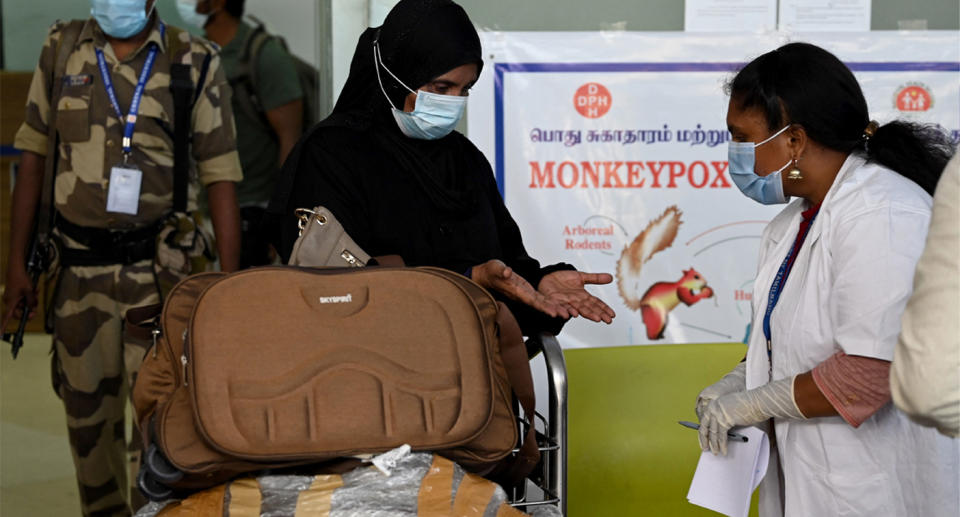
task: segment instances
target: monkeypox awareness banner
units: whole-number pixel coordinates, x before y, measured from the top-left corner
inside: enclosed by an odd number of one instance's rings
[[[543,263],[568,262],[583,271],[612,273],[615,281],[609,285],[588,287],[618,312],[610,326],[577,319],[567,324],[559,340],[565,348],[651,344],[738,342],[749,332],[751,296],[762,229],[783,206],[765,207],[743,196],[727,174],[726,81],[746,62],[789,41],[808,41],[829,49],[852,68],[865,93],[872,118],[882,123],[897,118],[940,125],[960,143],[960,34],[951,31],[753,35],[615,32],[529,33],[481,32],[486,66],[469,99],[468,135],[489,158],[505,201],[521,230],[528,252]]]

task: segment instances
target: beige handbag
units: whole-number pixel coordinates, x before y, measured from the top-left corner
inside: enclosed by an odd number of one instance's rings
[[[294,245],[288,264],[296,266],[311,267],[364,267],[370,260],[370,256],[361,249],[349,236],[330,210],[318,205],[313,209],[296,209],[295,213],[299,220],[298,224],[300,231],[299,236]]]

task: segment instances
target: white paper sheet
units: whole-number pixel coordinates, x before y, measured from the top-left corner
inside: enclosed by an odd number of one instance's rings
[[[803,32],[832,32],[855,31],[870,31],[872,0],[781,0],[779,15],[779,28],[784,31]]]
[[[777,4],[776,0],[685,0],[685,30],[691,32],[761,32],[774,30],[776,22]]]
[[[767,435],[756,427],[737,428],[735,431],[748,437],[748,443],[728,441],[728,450],[726,456],[715,455],[710,452],[703,452],[700,459],[687,496],[690,503],[733,517],[747,517],[752,494],[766,473],[769,460],[769,441]]]

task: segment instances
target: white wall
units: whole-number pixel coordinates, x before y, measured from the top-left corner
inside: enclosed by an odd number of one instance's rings
[[[65,20],[88,18],[90,11],[90,2],[83,0],[75,0],[69,3],[62,0],[5,0],[3,4],[3,36],[4,66],[6,70],[19,71],[33,71],[37,65],[42,45],[45,40],[50,26],[58,19]]]
[[[247,0],[245,6],[245,12],[256,17],[264,22],[269,32],[283,36],[292,52],[301,58],[315,66],[319,66],[320,62],[318,25],[319,15],[319,5],[322,0]]]
[[[331,4],[332,20],[332,40],[333,44],[332,55],[333,100],[337,98],[349,74],[349,69],[359,36],[368,27],[380,25],[391,8],[396,4],[399,0],[330,0]]]
[[[382,24],[389,11],[397,4],[399,0],[369,0],[369,22],[370,26],[378,26]]]

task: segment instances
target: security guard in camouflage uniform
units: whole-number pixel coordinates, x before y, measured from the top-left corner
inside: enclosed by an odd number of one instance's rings
[[[186,210],[195,210],[198,181],[207,188],[222,270],[237,268],[239,249],[239,220],[234,184],[242,179],[228,86],[215,45],[163,24],[153,10],[154,0],[92,0],[92,19],[54,25],[45,43],[30,87],[25,121],[16,135],[15,147],[23,151],[20,171],[13,195],[11,245],[7,283],[3,298],[7,317],[26,307],[33,312],[37,298],[25,268],[25,253],[42,188],[52,111],[58,140],[52,202],[56,211],[54,234],[63,249],[62,271],[54,304],[54,384],[64,405],[84,515],[128,515],[140,500],[138,492],[129,494],[124,419],[127,393],[149,343],[122,343],[122,317],[127,309],[160,301],[153,264],[159,222],[171,211],[173,183],[174,104],[171,89],[171,64],[187,64],[197,93],[190,112],[190,180]],[[51,99],[55,64],[61,52],[68,52],[59,98]],[[76,41],[64,49],[62,41]]]

